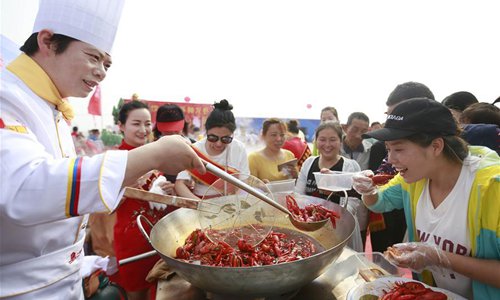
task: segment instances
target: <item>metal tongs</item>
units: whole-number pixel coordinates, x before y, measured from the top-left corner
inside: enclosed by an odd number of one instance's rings
[[[173,206],[186,208],[193,209],[209,213],[216,214],[220,213],[223,208],[223,206],[213,203],[203,202],[203,208],[201,208],[201,200],[194,199],[181,197],[177,196],[157,194],[142,190],[130,187],[126,187],[124,192],[124,196],[131,198],[137,199],[150,202],[155,202]]]

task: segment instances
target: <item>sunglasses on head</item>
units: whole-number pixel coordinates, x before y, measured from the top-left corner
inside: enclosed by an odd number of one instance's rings
[[[231,136],[226,136],[220,137],[216,135],[212,134],[208,134],[207,136],[207,140],[214,143],[218,141],[220,139],[222,143],[227,144],[231,143],[233,139],[233,137]]]

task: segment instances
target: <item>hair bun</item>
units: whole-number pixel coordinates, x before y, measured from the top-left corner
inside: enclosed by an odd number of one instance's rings
[[[216,101],[214,104],[214,108],[217,109],[223,110],[227,110],[229,111],[233,109],[233,106],[230,104],[229,104],[228,100],[224,99],[217,103]]]

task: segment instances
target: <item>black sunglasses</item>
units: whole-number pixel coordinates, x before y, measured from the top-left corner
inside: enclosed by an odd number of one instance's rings
[[[208,134],[207,136],[207,140],[214,143],[218,141],[220,139],[222,143],[226,144],[230,144],[232,142],[233,138],[232,136],[226,136],[220,137],[216,135],[212,134]]]

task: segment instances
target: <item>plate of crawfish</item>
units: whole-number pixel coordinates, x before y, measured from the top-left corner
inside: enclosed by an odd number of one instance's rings
[[[429,286],[423,283],[411,279],[400,277],[380,277],[373,281],[362,284],[351,289],[348,293],[346,299],[349,300],[372,299],[385,300],[425,300],[429,299],[438,300],[464,300],[466,299],[447,290]]]

